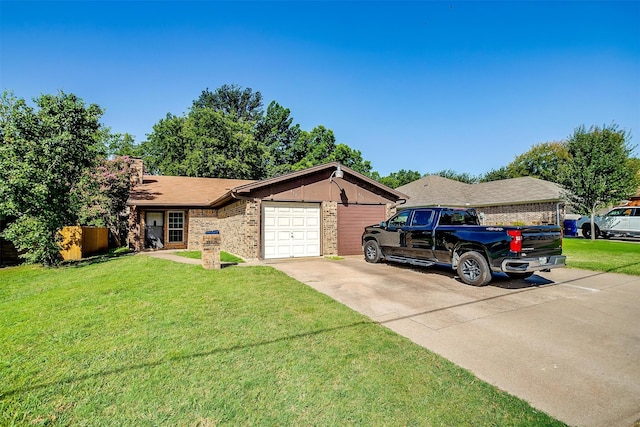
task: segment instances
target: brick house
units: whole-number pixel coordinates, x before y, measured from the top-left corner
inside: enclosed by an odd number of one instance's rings
[[[465,207],[476,208],[485,225],[504,225],[525,224],[529,225],[552,224],[562,225],[565,215],[565,203],[562,187],[554,183],[530,177],[524,177],[474,184],[468,184],[448,179],[443,177],[431,175],[402,186],[396,189],[410,197],[405,206],[438,206]]]
[[[364,226],[384,220],[406,196],[336,162],[326,164],[260,181],[143,175],[141,164],[136,167],[135,184],[128,202],[130,213],[129,245],[135,250],[170,249],[200,250],[202,236],[206,230],[220,230],[221,249],[247,259],[255,259],[358,254],[362,251],[360,239]]]

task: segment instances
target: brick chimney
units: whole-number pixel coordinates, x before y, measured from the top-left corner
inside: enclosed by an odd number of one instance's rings
[[[144,168],[144,164],[142,158],[136,157],[131,157],[131,163],[130,170],[131,172],[130,177],[131,185],[132,187],[139,184],[143,183]]]

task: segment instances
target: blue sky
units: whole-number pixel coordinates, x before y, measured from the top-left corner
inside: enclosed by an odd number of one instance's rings
[[[63,90],[107,109],[102,121],[115,132],[132,133],[140,143],[166,113],[181,115],[203,91],[234,83],[263,93],[265,108],[272,99],[291,110],[292,118],[307,131],[320,124],[333,130],[338,141],[358,150],[383,176],[403,168],[426,173],[447,169],[478,175],[505,165],[537,143],[566,139],[576,127],[615,123],[631,134],[631,144],[640,143],[640,2],[429,2],[308,2],[207,2],[124,2],[42,2],[1,0],[0,5],[0,87],[26,99]]]

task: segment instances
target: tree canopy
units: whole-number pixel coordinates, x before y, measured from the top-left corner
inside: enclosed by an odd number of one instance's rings
[[[203,90],[201,94],[197,99],[193,101],[193,109],[208,108],[231,116],[238,121],[243,121],[256,122],[262,117],[263,113],[262,95],[259,91],[253,92],[252,88],[243,88],[237,85],[228,85],[226,84],[212,92],[208,88]]]
[[[559,178],[559,170],[562,164],[569,160],[569,155],[565,142],[547,142],[534,145],[530,150],[516,157],[514,161],[507,166],[507,171],[510,178],[529,176],[553,182],[558,182]]]
[[[233,85],[224,85],[213,92],[206,90],[194,102],[188,114],[181,116],[169,114],[154,125],[152,132],[140,148],[148,168],[153,174],[252,179],[261,179],[275,176],[332,161],[337,161],[367,175],[371,169],[370,162],[364,160],[360,151],[352,149],[345,144],[338,143],[332,130],[320,125],[309,131],[302,130],[298,124],[294,124],[290,110],[273,101],[268,106],[265,114],[262,109],[262,95],[258,92]]]
[[[560,182],[567,191],[567,195],[571,203],[580,213],[592,215],[592,230],[591,237],[595,238],[593,218],[597,209],[616,203],[628,198],[636,192],[638,187],[637,171],[629,167],[633,148],[627,141],[627,133],[619,129],[616,124],[601,127],[593,126],[587,130],[583,126],[577,127],[567,141],[568,161],[564,163],[560,171]]]
[[[58,232],[63,226],[76,224],[78,217],[79,197],[74,191],[85,169],[93,166],[103,146],[100,119],[103,113],[102,109],[94,104],[87,105],[75,95],[60,92],[56,95],[43,95],[33,100],[37,108],[30,107],[24,99],[19,99],[8,93],[3,94],[0,109],[0,130],[2,138],[0,149],[0,214],[13,218],[4,233],[5,238],[11,240],[27,261],[48,264],[56,263],[59,257]]]
[[[404,185],[419,179],[423,176],[421,173],[417,171],[400,169],[398,172],[392,172],[387,176],[383,177],[376,171],[371,173],[371,178],[391,188],[397,188]]]

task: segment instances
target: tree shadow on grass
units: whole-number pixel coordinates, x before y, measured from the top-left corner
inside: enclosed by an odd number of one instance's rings
[[[135,253],[127,249],[117,248],[119,249],[113,249],[103,253],[99,253],[88,257],[83,258],[79,260],[70,260],[61,262],[58,267],[65,268],[78,268],[87,266],[95,264],[99,264],[107,262],[120,257],[129,256],[135,255]]]

